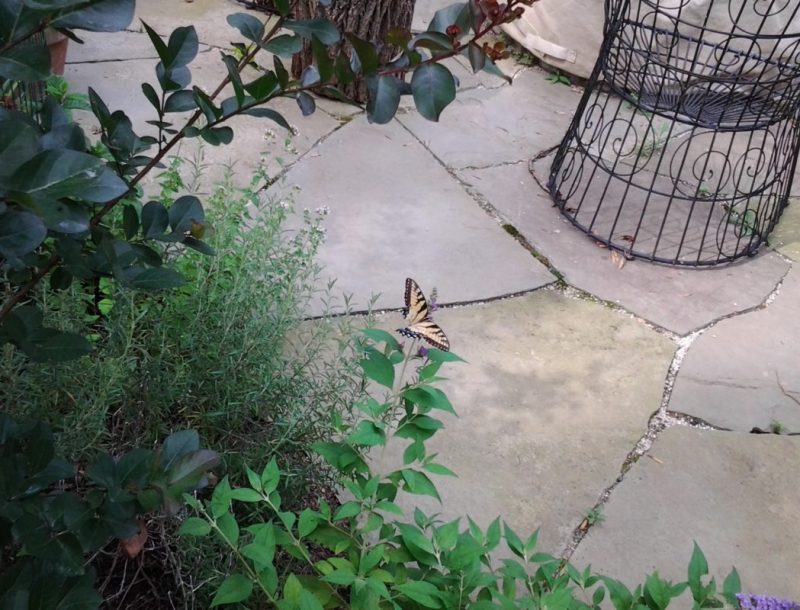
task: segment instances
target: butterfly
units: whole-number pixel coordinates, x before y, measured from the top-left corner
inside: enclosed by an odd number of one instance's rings
[[[442,329],[432,321],[430,308],[422,291],[416,282],[412,278],[407,278],[405,286],[405,306],[403,313],[407,321],[407,327],[397,330],[401,335],[411,338],[419,338],[423,339],[433,346],[444,351],[449,351],[450,346],[449,341]]]

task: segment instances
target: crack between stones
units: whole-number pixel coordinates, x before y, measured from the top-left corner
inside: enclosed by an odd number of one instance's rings
[[[550,289],[555,283],[555,281],[532,288],[479,299],[459,301],[454,301],[446,303],[437,303],[437,309],[441,310],[448,309],[458,309],[478,305],[488,304],[511,299]],[[322,314],[313,316],[304,317],[301,321],[311,321],[344,317],[351,316],[361,316],[380,315],[403,311],[404,307],[395,307],[393,308],[369,309],[351,310],[343,312]]]
[[[691,347],[697,338],[724,320],[743,315],[765,308],[775,300],[791,267],[782,276],[772,291],[757,305],[747,309],[718,317],[702,327],[683,336],[679,336],[666,329],[661,329],[662,333],[670,337],[677,345],[665,377],[661,401],[658,408],[649,418],[646,430],[623,461],[618,476],[600,494],[591,510],[600,512],[616,488],[623,480],[634,464],[645,455],[654,459],[649,452],[657,438],[665,429],[676,426],[685,426],[697,429],[733,432],[728,428],[718,426],[699,417],[669,409],[675,383],[682,364]],[[561,555],[563,561],[568,562],[593,525],[585,517],[575,528]],[[654,330],[661,328],[653,325]],[[641,320],[649,325],[646,320]]]

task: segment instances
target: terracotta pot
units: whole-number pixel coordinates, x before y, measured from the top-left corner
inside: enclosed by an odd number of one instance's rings
[[[51,71],[53,74],[62,75],[64,74],[67,50],[69,40],[64,34],[52,29],[47,29],[45,32],[45,37],[51,58]]]

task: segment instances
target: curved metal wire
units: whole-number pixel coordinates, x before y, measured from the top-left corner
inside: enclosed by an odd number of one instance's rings
[[[789,199],[800,143],[800,0],[606,0],[603,47],[572,122],[553,160],[548,181],[551,196],[566,218],[593,238],[630,256],[675,265],[700,266],[715,265],[756,253],[774,227]]]

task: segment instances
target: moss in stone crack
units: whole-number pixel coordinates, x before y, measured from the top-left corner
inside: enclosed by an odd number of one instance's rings
[[[521,235],[519,231],[513,225],[506,223],[502,225],[502,228],[513,237],[517,239],[521,237]]]
[[[501,226],[507,233],[517,240],[541,263],[556,277],[556,286],[560,289],[566,289],[568,285],[562,273],[553,267],[548,258],[539,252],[532,246],[528,242],[515,226],[509,223],[503,223]]]

